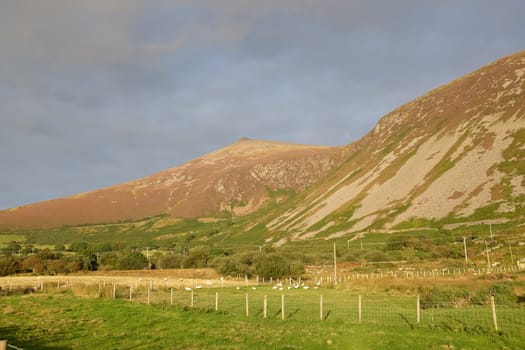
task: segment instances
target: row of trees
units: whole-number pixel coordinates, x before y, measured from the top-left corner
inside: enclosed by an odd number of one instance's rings
[[[66,247],[62,244],[56,244],[53,250],[48,249],[40,250],[24,246],[16,242],[10,242],[2,251],[0,258],[0,275],[7,275],[19,273],[52,274],[72,273],[82,271],[110,270],[155,269],[186,268],[203,268],[208,267],[215,268],[219,274],[237,276],[255,276],[277,278],[291,276],[301,276],[304,272],[304,256],[288,254],[271,249],[255,252],[236,253],[229,251],[216,251],[212,254],[208,247],[197,247],[178,251],[148,252],[146,257],[139,249],[132,247],[126,247],[119,244],[101,243],[73,242]]]

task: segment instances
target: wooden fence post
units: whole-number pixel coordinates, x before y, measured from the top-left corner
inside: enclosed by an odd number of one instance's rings
[[[360,294],[358,297],[358,323],[361,323],[362,319],[362,298]]]
[[[498,326],[496,312],[494,296],[491,296],[491,301],[492,315],[494,328],[497,332],[498,330]]]
[[[132,287],[133,288],[131,284],[130,285],[129,300],[132,301],[132,289],[133,291]]]
[[[263,308],[263,318],[266,319],[267,317],[267,295],[264,295]]]
[[[281,296],[281,319],[284,320],[285,318],[285,298],[283,293]]]
[[[216,292],[215,297],[215,311],[218,311],[219,299],[219,294],[220,293]]]
[[[170,305],[173,305],[173,288],[171,288],[170,295]]]
[[[416,306],[416,323],[419,324],[420,322],[420,297],[421,296],[417,295]]]
[[[323,295],[320,295],[320,320],[323,320]]]
[[[0,350],[7,350],[7,340],[0,340]]]
[[[191,294],[190,307],[193,307],[194,305],[194,292],[195,291],[191,290]]]
[[[114,281],[113,284],[113,299],[116,299],[116,286]]]
[[[149,287],[147,290],[147,303],[148,305],[150,304],[151,294],[150,296],[151,292],[151,290]]]
[[[249,317],[249,297],[247,292],[245,295],[245,303],[246,317]]]

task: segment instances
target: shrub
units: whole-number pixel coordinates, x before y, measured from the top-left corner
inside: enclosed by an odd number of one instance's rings
[[[142,253],[138,252],[131,252],[126,255],[122,256],[118,261],[118,268],[124,270],[145,269],[148,265],[148,261]]]
[[[55,244],[54,249],[56,251],[62,252],[65,251],[65,247],[64,244],[60,243],[56,243],[58,244]]]
[[[383,252],[378,250],[372,250],[365,254],[364,257],[367,261],[374,262],[388,261],[389,260],[387,255]]]
[[[171,269],[173,268],[178,269],[182,267],[183,257],[182,255],[172,253],[159,257],[157,261],[158,267],[162,269]]]
[[[3,257],[5,258],[0,258],[0,276],[5,276],[10,275],[16,273],[19,268],[18,263],[11,257]]]
[[[496,304],[503,304],[507,305],[514,304],[518,301],[518,297],[511,286],[505,283],[497,283],[488,288],[487,295],[494,296]]]
[[[209,250],[204,247],[197,247],[189,251],[188,255],[183,258],[182,263],[182,268],[201,268],[206,267],[209,257]]]

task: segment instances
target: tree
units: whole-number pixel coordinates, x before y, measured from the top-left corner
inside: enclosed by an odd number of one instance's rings
[[[14,241],[10,241],[7,246],[2,249],[3,253],[6,255],[18,254],[21,250],[21,246],[18,242]]]
[[[0,276],[5,276],[10,275],[16,273],[19,268],[17,261],[16,261],[11,257],[2,257],[4,258],[0,258]]]
[[[158,268],[163,269],[178,269],[182,267],[183,256],[179,254],[174,253],[170,253],[170,254],[159,256],[156,260]]]
[[[119,260],[119,256],[118,253],[114,252],[105,252],[100,254],[100,258],[98,260],[103,269],[117,268]]]
[[[41,257],[37,255],[30,255],[22,261],[21,266],[23,270],[30,271],[33,273],[38,274],[42,274],[45,270],[45,264]]]
[[[209,255],[209,250],[204,247],[197,247],[189,251],[189,255],[185,257],[182,263],[184,268],[202,268],[207,266]]]
[[[48,273],[53,274],[65,273],[65,268],[64,261],[61,260],[63,259],[54,259],[52,260],[48,260],[47,263],[47,269]]]
[[[87,249],[88,247],[88,243],[86,242],[72,242],[70,245],[69,250],[75,252],[81,252]]]
[[[304,263],[299,260],[295,260],[281,254],[274,253],[272,254],[265,254],[258,257],[255,261],[255,273],[261,277],[270,278],[279,278],[289,276],[301,276],[304,272]]]
[[[124,270],[130,270],[143,269],[148,266],[148,261],[142,253],[138,252],[131,252],[121,257],[118,262],[118,268]]]

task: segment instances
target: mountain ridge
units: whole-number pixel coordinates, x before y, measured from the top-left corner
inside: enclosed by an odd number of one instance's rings
[[[522,147],[523,139],[520,130],[524,129],[525,52],[523,51],[500,59],[484,67],[429,92],[387,114],[378,122],[377,126],[361,139],[347,146],[353,150],[353,160],[348,161],[334,182],[325,184],[324,189],[310,195],[306,203],[298,203],[295,210],[272,220],[269,226],[272,231],[288,230],[297,239],[301,237],[311,238],[318,235],[332,237],[358,231],[383,227],[387,229],[411,220],[423,219],[428,220],[442,219],[452,213],[457,216],[471,215],[483,205],[495,202],[490,195],[500,186],[505,188],[507,199],[501,200],[500,207],[508,207],[507,213],[515,211],[508,203],[524,201],[520,196],[524,192],[523,155],[518,153],[515,166],[506,169],[505,176],[494,176],[506,161],[504,154]],[[463,181],[467,175],[473,187]],[[457,210],[461,206],[466,206],[464,214]],[[415,186],[407,185],[410,181],[417,182]]]
[[[342,161],[345,149],[340,147],[301,145],[243,138],[230,145],[197,158],[175,167],[138,179],[96,190],[0,211],[0,227],[49,227],[65,225],[93,224],[138,219],[163,214],[181,218],[217,215],[223,210],[234,211],[239,215],[251,212],[262,206],[268,198],[267,191],[281,189],[300,191],[317,180]]]
[[[366,230],[408,228],[444,221],[524,217],[525,194],[525,50],[502,58],[451,82],[432,90],[385,115],[370,132],[355,142],[339,147],[288,144],[280,142],[242,139],[228,146],[170,169],[136,180],[95,191],[0,212],[0,227],[49,226],[122,221],[163,214],[180,218],[219,216],[225,212],[231,215],[244,215],[256,213],[268,204],[273,190],[287,192],[278,200],[282,203],[271,211],[254,219],[250,227],[261,223],[267,230],[265,241],[276,243],[286,239],[333,238]]]

